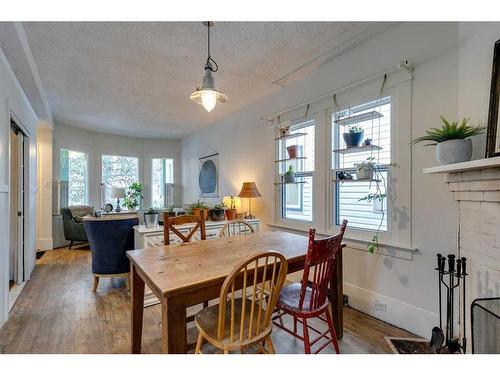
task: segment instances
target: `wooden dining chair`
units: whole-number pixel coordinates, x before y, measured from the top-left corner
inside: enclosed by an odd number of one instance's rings
[[[204,215],[197,216],[193,215],[184,215],[173,217],[169,216],[168,212],[164,212],[163,217],[164,241],[165,246],[170,244],[170,231],[172,231],[183,243],[190,242],[193,236],[200,229],[200,240],[206,240],[206,231]],[[185,235],[178,230],[174,225],[179,225],[196,222],[196,225],[191,229],[187,235]]]
[[[233,220],[227,222],[221,229],[219,233],[219,237],[222,238],[238,235],[245,235],[251,233],[255,233],[255,229],[247,222],[243,220]]]
[[[287,273],[288,264],[285,257],[280,253],[272,251],[257,254],[240,262],[226,278],[221,288],[219,304],[208,307],[197,313],[195,317],[195,323],[199,333],[195,353],[200,355],[204,339],[226,354],[233,351],[242,352],[250,348],[258,349],[262,353],[275,353],[271,337],[272,326],[271,317],[274,310]],[[267,299],[263,288],[258,288],[258,284],[264,285],[268,294]]]
[[[310,355],[312,346],[319,342],[323,338],[327,340],[314,354],[318,353],[330,343],[332,343],[337,354],[340,354],[336,333],[328,306],[328,287],[332,278],[336,263],[336,256],[341,250],[343,237],[347,224],[347,220],[343,220],[339,234],[320,240],[315,240],[315,229],[309,229],[309,243],[305,263],[303,275],[301,282],[293,283],[285,286],[282,290],[277,303],[278,314],[272,318],[275,325],[304,342],[305,353]],[[328,330],[321,332],[307,323],[308,319],[317,318],[327,323]],[[287,314],[293,316],[294,326],[293,332],[284,325],[282,317]],[[297,322],[302,323],[303,337],[297,333]],[[319,335],[311,341],[309,334],[310,329]],[[325,318],[321,317],[324,313]]]

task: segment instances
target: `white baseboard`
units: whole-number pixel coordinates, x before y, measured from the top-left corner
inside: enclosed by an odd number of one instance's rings
[[[37,251],[41,251],[52,250],[53,248],[53,238],[51,237],[49,238],[38,238],[37,241]]]
[[[439,324],[439,316],[437,314],[386,296],[378,294],[372,291],[344,282],[344,294],[348,296],[350,306],[369,315],[425,338],[430,338],[431,331],[433,327]]]

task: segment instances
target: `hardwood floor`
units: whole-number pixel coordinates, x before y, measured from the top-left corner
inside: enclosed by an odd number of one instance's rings
[[[130,353],[130,292],[124,289],[124,280],[102,279],[96,293],[91,292],[92,275],[90,271],[90,253],[87,247],[77,249],[60,249],[46,252],[39,260],[30,280],[22,292],[11,312],[9,320],[0,331],[0,353]],[[415,337],[414,335],[347,307],[344,314],[344,338],[340,342],[341,353],[391,353],[384,339],[385,336]],[[159,353],[161,348],[160,329],[161,312],[159,306],[147,307],[144,312],[143,353]],[[303,353],[303,343],[275,327],[272,336],[275,348],[277,353]],[[195,327],[188,327],[188,336],[193,342],[197,333]],[[334,349],[329,347],[321,353],[332,353]]]

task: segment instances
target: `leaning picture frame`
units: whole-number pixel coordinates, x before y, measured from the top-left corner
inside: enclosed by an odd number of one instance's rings
[[[490,157],[500,156],[500,120],[499,116],[500,96],[500,40],[497,40],[494,46],[493,60],[489,108],[487,133],[485,157],[489,158]]]

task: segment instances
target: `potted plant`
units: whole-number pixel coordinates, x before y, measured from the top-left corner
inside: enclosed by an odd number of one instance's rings
[[[431,142],[426,145],[436,145],[436,157],[439,163],[443,165],[469,161],[472,156],[472,142],[469,138],[473,136],[479,135],[484,133],[485,128],[480,126],[468,126],[469,118],[463,118],[459,124],[458,121],[449,122],[442,115],[440,117],[443,123],[442,128],[432,128],[426,132],[426,135],[415,139],[410,143],[413,144],[426,141]]]
[[[210,211],[210,217],[212,221],[223,221],[225,218],[225,205],[222,201],[218,204],[214,205],[214,206]]]
[[[153,208],[149,208],[144,214],[144,223],[146,228],[153,228],[157,227],[158,224],[160,211],[157,209]]]
[[[375,159],[374,157],[370,157],[361,163],[355,163],[357,181],[358,180],[372,180],[376,166],[373,160]]]
[[[361,145],[364,135],[364,130],[359,126],[353,125],[355,126],[349,126],[347,130],[347,132],[343,133],[343,138],[347,148],[355,147],[359,147]]]
[[[289,165],[289,167],[287,171],[283,176],[284,176],[284,182],[287,183],[294,183],[295,181],[295,174],[294,169],[292,165]]]
[[[236,204],[234,196],[231,196],[230,199],[230,207],[228,208],[226,208],[225,212],[227,220],[232,220],[236,219],[237,212],[236,208]]]
[[[138,182],[133,182],[129,187],[126,193],[126,196],[124,200],[124,205],[130,210],[134,210],[139,208],[140,206],[141,201],[144,197],[143,198],[142,193],[144,188],[143,184],[142,184]]]
[[[298,145],[292,145],[287,147],[287,151],[289,158],[289,159],[293,159],[297,158]]]
[[[187,212],[195,216],[199,216],[203,213],[205,221],[206,220],[208,220],[209,212],[209,208],[207,204],[203,201],[199,200],[198,201],[194,203],[189,206]]]

